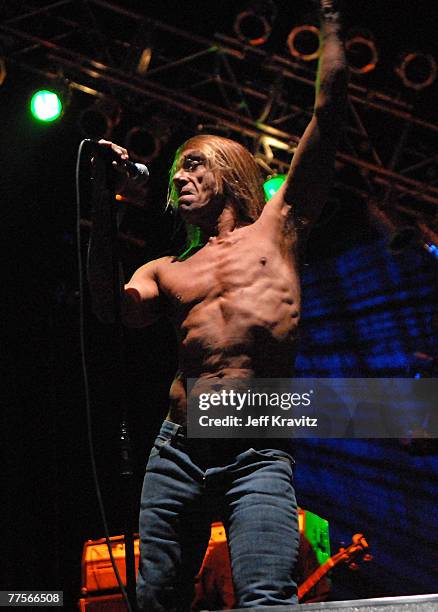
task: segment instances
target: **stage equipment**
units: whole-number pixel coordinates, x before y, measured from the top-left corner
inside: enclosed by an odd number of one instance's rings
[[[382,209],[374,202],[368,200],[367,206],[370,217],[375,223],[378,230],[388,238],[388,246],[393,253],[399,253],[412,245],[420,237],[418,228],[414,225],[410,225],[401,218],[395,210],[391,209]]]
[[[121,119],[121,108],[117,102],[107,99],[100,99],[95,101],[92,105],[83,110],[79,115],[78,122],[78,126],[83,136],[94,139],[107,138],[110,136],[113,130],[119,123]]]
[[[351,71],[356,74],[366,74],[374,70],[379,60],[379,54],[372,34],[364,29],[359,31],[352,31],[346,38],[345,44],[347,60]]]
[[[83,596],[95,595],[103,591],[114,591],[119,587],[110,561],[106,540],[103,538],[98,540],[89,540],[84,544],[82,560],[82,587],[81,592]],[[311,545],[320,564],[324,563],[330,558],[329,527],[328,521],[306,510],[298,509],[299,530],[307,539]],[[114,536],[110,538],[112,552],[122,579],[126,585],[126,578],[124,561],[125,555],[125,546],[123,536]],[[225,528],[221,522],[214,522],[211,527],[211,535],[204,561],[204,565],[211,549],[220,544],[226,542]],[[137,573],[139,562],[139,540],[137,536],[134,540],[135,568]]]
[[[246,9],[239,13],[236,17],[234,23],[234,31],[240,40],[253,46],[263,45],[268,39],[272,31],[273,24],[277,15],[277,8],[275,4],[272,0],[261,0],[248,4]]]
[[[317,559],[320,565],[324,564],[330,557],[329,525],[328,521],[309,511],[298,508],[298,513],[299,531],[304,535],[311,545],[315,553]]]
[[[48,123],[57,120],[62,114],[63,110],[63,106],[60,95],[54,90],[42,89],[35,92],[31,97],[30,106],[31,113],[34,118],[39,121]]]
[[[0,22],[0,33],[12,43],[1,50],[9,70],[9,62],[35,74],[44,74],[52,85],[54,71],[60,71],[68,78],[70,89],[95,99],[116,99],[131,117],[134,105],[142,113],[125,126],[125,132],[134,126],[144,127],[145,118],[164,113],[172,119],[172,130],[201,124],[219,126],[225,135],[245,143],[269,174],[287,172],[291,159],[291,154],[312,115],[316,64],[290,55],[283,39],[284,51],[275,49],[281,38],[264,46],[250,46],[236,35],[218,31],[214,36],[204,36],[145,17],[144,11],[122,8],[120,4],[101,0],[92,1],[99,9],[94,12],[94,24],[75,0],[64,0],[27,11],[17,11],[15,19]],[[399,91],[378,88],[381,76],[376,69],[364,86],[358,81],[367,75],[356,74],[349,86],[349,109],[335,164],[344,168],[334,176],[336,189],[341,198],[354,197],[366,202],[372,196],[386,212],[387,203],[412,210],[426,226],[434,227],[438,199],[436,142],[438,126],[434,104],[417,105],[410,89],[399,80]],[[426,56],[426,67],[432,72],[419,81],[410,74],[417,64],[414,58],[406,58],[400,74],[408,77],[407,85],[423,86],[433,79],[435,62]],[[152,62],[144,75],[137,71],[142,52],[150,46],[153,52]],[[298,13],[300,21],[292,25],[319,25]],[[159,44],[159,56],[154,67],[156,49],[147,36],[151,35]],[[96,37],[96,32],[117,32],[117,36]],[[267,142],[271,138],[284,144],[284,149]],[[307,31],[312,37],[317,50],[317,32]],[[381,55],[379,63],[385,62],[388,69],[390,59]],[[235,13],[242,13],[246,5],[242,3]]]
[[[120,594],[114,594],[110,595],[103,595],[86,598],[81,598],[78,603],[78,609],[82,612],[126,612],[126,605]]]
[[[303,582],[298,589],[298,596],[300,603],[306,594],[330,571],[337,565],[341,563],[347,564],[350,569],[355,570],[359,569],[355,559],[362,556],[363,561],[369,562],[374,558],[367,552],[369,547],[363,535],[358,533],[353,536],[351,545],[346,548],[340,548],[338,552],[326,561]]]
[[[436,80],[438,69],[436,59],[431,55],[418,52],[409,52],[402,55],[395,69],[396,73],[406,87],[418,91],[428,87]]]
[[[145,163],[152,162],[160,153],[164,144],[167,142],[171,134],[171,121],[164,116],[159,115],[146,122],[132,127],[127,132],[125,138],[125,145],[133,159]]]
[[[417,224],[420,231],[424,240],[423,247],[431,254],[438,259],[438,234],[433,229],[429,227],[423,222],[419,221]]]
[[[293,155],[297,149],[295,144],[290,144],[272,136],[266,135],[262,135],[259,141],[259,145],[262,149],[264,158],[269,162],[273,160],[275,156],[273,149],[281,150]],[[264,166],[269,169],[269,174],[272,174],[272,171],[268,165]]]
[[[309,62],[317,59],[320,54],[320,33],[319,28],[315,25],[310,23],[308,24],[304,24],[294,27],[290,32],[287,39],[287,46],[291,55],[304,61]]]
[[[434,244],[428,243],[424,243],[424,248],[437,259],[438,259],[438,246]]]
[[[358,612],[436,612],[438,603],[438,595],[422,595],[399,597],[387,597],[326,602],[306,604],[304,608],[316,612],[350,612],[354,610]],[[80,612],[125,612],[126,610],[120,595],[80,599]],[[275,612],[303,612],[303,605],[275,606]],[[232,609],[228,612],[257,612],[260,608]]]
[[[82,560],[82,595],[86,596],[90,593],[117,589],[118,585],[116,579],[110,560],[105,537],[96,541],[89,540],[84,545]],[[118,569],[124,583],[126,586],[125,555],[125,545],[123,536],[114,536],[110,538],[113,555]],[[137,536],[134,541],[135,565],[135,569],[137,574],[139,562],[139,540]]]
[[[264,182],[263,186],[267,202],[277,191],[278,191],[286,179],[286,174],[279,174],[270,177],[269,179]]]
[[[125,138],[125,146],[133,157],[142,161],[149,162],[156,158],[160,154],[162,146],[160,139],[157,135],[152,133],[147,127],[135,126],[128,131]]]
[[[143,76],[147,73],[152,57],[152,47],[146,47],[142,52],[137,65],[136,70],[137,74]]]

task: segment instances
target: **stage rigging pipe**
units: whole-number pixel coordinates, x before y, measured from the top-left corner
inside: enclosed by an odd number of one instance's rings
[[[404,222],[394,210],[381,209],[375,201],[367,201],[367,207],[368,211],[377,228],[382,234],[388,238],[388,245],[390,250],[394,253],[399,253],[411,246],[419,237],[418,228]]]

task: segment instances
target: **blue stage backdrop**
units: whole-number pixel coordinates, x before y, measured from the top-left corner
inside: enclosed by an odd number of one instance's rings
[[[361,596],[396,595],[436,592],[438,588],[438,457],[436,453],[420,454],[399,440],[312,440],[299,440],[296,446],[298,500],[301,506],[317,513],[330,521],[333,554],[341,542],[348,544],[354,532],[363,532],[368,539],[374,559],[355,572],[339,569],[334,575],[333,598],[342,599]],[[353,248],[335,259],[320,262],[308,267],[303,278],[303,322],[297,368],[297,376],[360,377],[403,377],[416,375],[415,352],[419,351],[437,357],[436,321],[437,301],[437,263],[430,254],[420,248],[408,250],[396,256],[389,253],[383,240]]]

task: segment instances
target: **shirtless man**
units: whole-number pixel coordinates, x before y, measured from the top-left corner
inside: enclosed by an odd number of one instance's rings
[[[286,182],[266,205],[257,165],[249,152],[238,143],[217,136],[199,135],[187,141],[177,152],[171,174],[170,199],[187,225],[190,245],[182,257],[164,257],[140,267],[126,286],[124,297],[124,318],[130,326],[147,326],[163,315],[171,318],[179,339],[179,369],[170,391],[170,410],[149,457],[143,489],[140,516],[141,560],[138,581],[139,608],[151,612],[171,612],[189,610],[193,583],[209,540],[211,518],[220,515],[226,527],[238,607],[270,606],[297,602],[293,572],[298,546],[297,512],[293,486],[293,460],[280,440],[197,440],[186,438],[186,378],[283,378],[292,377],[300,309],[299,259],[311,225],[318,217],[330,187],[336,146],[346,100],[347,72],[335,0],[320,0],[322,43],[314,114],[296,150]],[[124,148],[102,140],[124,160],[129,156]]]

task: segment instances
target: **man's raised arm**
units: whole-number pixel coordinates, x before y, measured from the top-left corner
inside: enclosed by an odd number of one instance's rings
[[[316,92],[313,116],[302,137],[293,158],[286,182],[278,193],[278,203],[282,202],[291,206],[294,221],[299,233],[307,235],[307,231],[318,218],[327,197],[331,185],[334,169],[335,153],[346,108],[348,77],[348,68],[346,62],[344,47],[341,38],[340,18],[336,0],[319,0],[321,24],[321,51],[315,88]]]

